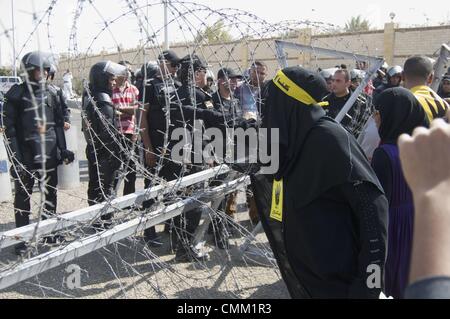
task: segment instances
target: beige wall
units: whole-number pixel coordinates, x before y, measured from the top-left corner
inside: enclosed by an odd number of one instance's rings
[[[310,44],[314,46],[346,51],[365,55],[378,56],[384,56],[387,61],[402,65],[409,55],[422,54],[430,56],[436,55],[442,44],[450,42],[450,26],[407,29],[398,29],[392,24],[386,24],[385,30],[374,31],[363,33],[323,35],[311,35],[309,30],[301,30],[299,36],[287,40],[299,43]],[[262,60],[268,64],[271,76],[275,73],[279,67],[276,58],[274,39],[263,39],[259,40],[244,40],[229,43],[196,47],[195,51],[206,59],[215,74],[221,66],[231,67],[242,72],[255,60]],[[136,69],[143,64],[145,56],[147,61],[156,59],[159,49],[146,49],[145,55],[143,51],[133,50],[117,53],[103,54],[60,62],[60,70],[70,69],[77,83],[88,76],[89,68],[95,63],[102,60],[111,60],[117,62],[123,59],[132,62]],[[327,68],[346,62],[351,68],[355,65],[354,61],[345,61],[322,56],[309,55],[301,55],[298,51],[287,50],[288,64],[293,65],[302,64],[311,68]],[[181,57],[194,50],[193,46],[178,45],[171,48]],[[62,77],[62,72],[58,75]]]

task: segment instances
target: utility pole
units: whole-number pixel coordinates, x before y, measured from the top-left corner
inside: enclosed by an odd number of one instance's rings
[[[16,55],[16,51],[15,32],[15,26],[14,15],[15,17],[14,10],[14,0],[11,0],[11,5],[12,23],[12,32],[13,58],[13,73],[16,78],[17,76],[17,66],[16,62],[17,60]]]
[[[164,0],[164,36],[165,38],[164,49],[167,50],[169,49],[169,42],[168,23],[168,1],[170,0]]]

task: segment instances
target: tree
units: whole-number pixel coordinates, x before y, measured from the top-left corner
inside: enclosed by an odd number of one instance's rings
[[[10,69],[5,68],[1,67],[0,68],[0,76],[11,76],[12,74],[12,70]]]
[[[198,43],[214,44],[228,42],[232,41],[233,39],[232,35],[229,32],[227,27],[226,29],[224,22],[221,20],[219,20],[211,26],[207,26],[203,31],[199,31],[195,38],[195,42]]]
[[[353,17],[346,23],[344,28],[345,32],[360,32],[369,31],[371,27],[370,23],[367,19],[363,19],[360,14],[356,17]]]

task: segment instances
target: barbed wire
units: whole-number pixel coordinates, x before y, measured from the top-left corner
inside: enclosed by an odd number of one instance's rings
[[[65,204],[73,210],[86,207],[92,199],[80,193],[86,190],[85,182],[75,191],[63,190],[48,184],[46,161],[45,156],[39,173],[21,163],[9,144],[5,143],[12,170],[19,177],[14,180],[16,186],[27,190],[25,177],[39,183],[39,192],[26,192],[34,208],[33,215],[37,217],[29,237],[17,237],[1,234],[0,245],[7,240],[25,241],[28,249],[24,256],[15,260],[4,248],[0,248],[0,278],[8,272],[14,272],[30,260],[42,262],[50,257],[46,252],[60,252],[88,239],[101,241],[108,229],[93,231],[93,226],[106,214],[112,213],[111,227],[114,231],[132,220],[140,220],[136,232],[122,240],[115,241],[74,261],[81,266],[83,274],[89,274],[89,286],[72,292],[64,283],[65,273],[63,267],[50,270],[23,283],[27,288],[17,285],[0,293],[0,297],[21,294],[36,297],[59,296],[73,298],[103,293],[110,297],[130,298],[148,296],[159,298],[182,297],[229,297],[233,298],[248,297],[249,292],[261,286],[275,284],[282,280],[266,239],[261,233],[254,238],[251,252],[239,252],[238,248],[245,238],[253,238],[253,227],[248,224],[248,216],[241,211],[233,216],[228,215],[224,206],[216,208],[210,199],[203,199],[211,190],[221,186],[225,187],[235,179],[250,174],[251,167],[241,173],[227,173],[225,178],[218,173],[192,185],[184,186],[183,182],[193,168],[202,172],[212,168],[208,163],[178,163],[182,167],[173,184],[159,176],[165,164],[174,160],[165,156],[170,148],[170,129],[179,125],[193,140],[194,134],[182,112],[183,102],[178,93],[164,96],[166,104],[178,109],[182,115],[181,124],[172,122],[169,106],[164,111],[165,131],[161,150],[151,152],[157,159],[156,166],[150,170],[141,158],[148,151],[139,139],[128,145],[118,126],[113,125],[99,109],[83,72],[91,67],[94,48],[105,34],[109,36],[120,60],[127,60],[119,39],[112,29],[134,22],[139,30],[137,50],[132,55],[131,63],[140,64],[155,60],[163,51],[161,40],[165,27],[173,28],[182,41],[185,54],[192,57],[195,53],[204,58],[209,66],[217,70],[229,66],[242,74],[258,59],[261,50],[267,49],[275,59],[278,54],[273,39],[296,39],[300,29],[312,29],[319,34],[330,34],[340,29],[335,25],[311,20],[271,23],[249,12],[231,8],[214,9],[202,4],[186,1],[168,1],[167,6],[170,18],[166,25],[154,23],[145,11],[161,11],[165,1],[155,1],[151,3],[135,0],[123,0],[113,3],[121,5],[121,13],[113,17],[107,17],[97,5],[101,1],[87,0],[76,0],[69,32],[67,65],[80,71],[85,98],[92,104],[92,108],[102,127],[113,143],[114,149],[107,145],[93,128],[84,109],[79,110],[79,121],[85,123],[86,134],[90,137],[96,162],[95,169],[100,180],[99,187],[103,200],[92,204],[103,205],[89,220],[76,220],[65,214],[54,214],[46,209],[48,190],[57,190],[59,197],[70,202]],[[211,259],[185,264],[172,263],[171,236],[189,248],[191,235],[186,228],[187,215],[181,215],[179,224],[171,222],[171,233],[166,237],[163,232],[163,248],[149,247],[142,239],[142,228],[147,218],[174,204],[188,202],[203,210],[201,227],[211,224],[212,242],[200,248],[211,255]],[[137,203],[125,208],[117,202],[119,189],[130,172],[138,175],[138,188],[142,188],[142,179],[151,180],[151,186],[142,194],[146,199],[160,185],[164,191],[152,198],[154,202],[149,208],[143,208],[142,203]],[[53,34],[58,31],[54,19],[59,1],[51,0],[42,14],[32,13],[35,25],[16,55],[20,57],[35,39],[41,45],[38,35],[40,26],[46,27],[49,52],[56,56]],[[120,163],[114,190],[104,189],[98,157],[105,156]],[[42,128],[52,125],[45,117],[43,96],[34,96],[28,72],[22,71],[21,75],[30,93],[32,109],[36,120]],[[80,22],[88,8],[92,9],[100,23],[84,49],[79,43]],[[224,30],[232,30],[236,40],[228,43],[215,43],[202,36],[202,31],[222,20]],[[327,48],[344,48],[355,51],[355,46],[342,34],[330,40],[315,38],[315,46]],[[218,243],[217,219],[224,223],[226,235],[235,244],[232,248],[221,250],[214,248]],[[12,220],[13,203],[0,203],[1,223]],[[55,231],[41,236],[42,217],[55,221]],[[359,48],[356,53],[370,55],[370,46],[363,37],[358,37]],[[65,240],[57,245],[47,244],[44,239],[50,234],[62,236]],[[143,93],[137,112],[143,114],[147,87],[145,81],[151,80],[144,75]],[[175,78],[170,75],[160,78],[167,90],[175,85]],[[320,67],[319,54],[313,54],[308,67],[316,70]],[[133,135],[142,135],[141,122],[144,115],[138,118]],[[45,155],[45,135],[43,130],[40,136],[41,153]],[[11,42],[10,33],[0,21],[5,37]],[[195,79],[192,71],[187,84],[194,88]],[[242,47],[247,50],[247,66],[243,62]],[[247,190],[237,183],[240,198]],[[224,114],[223,126],[233,131]],[[232,139],[226,139],[226,148],[234,147]],[[365,122],[370,118],[370,111],[361,115]],[[219,171],[226,164],[216,163],[215,168]],[[196,96],[191,92],[191,100],[196,104]],[[106,277],[103,288],[98,281]],[[283,297],[275,293],[266,297]],[[160,74],[165,75],[168,70],[159,70]],[[193,120],[199,119],[195,110]]]

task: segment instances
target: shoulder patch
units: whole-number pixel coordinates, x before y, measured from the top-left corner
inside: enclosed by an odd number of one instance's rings
[[[211,102],[213,101],[207,100],[209,101],[205,101],[205,106],[209,109],[213,109],[214,107],[213,103]]]

